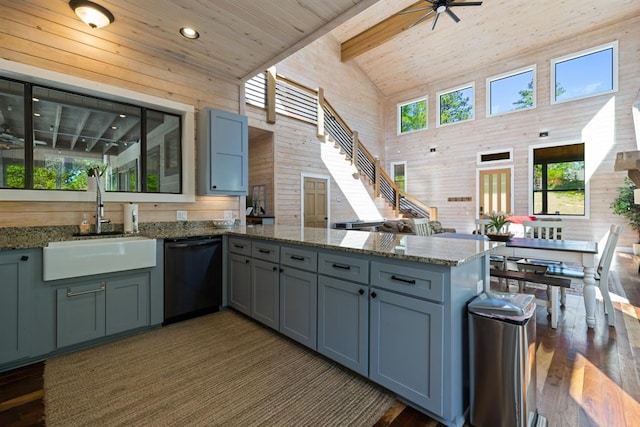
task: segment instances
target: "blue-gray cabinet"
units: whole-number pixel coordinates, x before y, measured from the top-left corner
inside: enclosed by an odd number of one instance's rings
[[[369,308],[368,285],[359,284],[320,275],[318,279],[318,352],[364,376],[368,376]]]
[[[317,274],[313,272],[300,270],[291,267],[283,266],[280,275],[280,332],[298,342],[315,350],[317,346]]]
[[[370,296],[370,365],[369,376],[372,380],[436,414],[442,415],[443,392],[443,306],[427,301],[379,289],[372,288]]]
[[[252,258],[251,269],[251,316],[255,319],[276,330],[279,330],[279,289],[280,283],[279,246],[269,243],[261,241],[251,241],[251,248]]]
[[[0,251],[0,364],[28,357],[31,350],[30,316],[34,313],[30,312],[30,294],[32,263],[31,252],[22,250]]]
[[[364,376],[368,376],[369,365],[369,259],[325,251],[318,253],[318,351],[322,354]]]
[[[249,316],[251,315],[251,258],[247,256],[234,253],[230,253],[228,257],[229,262],[228,273],[229,288],[228,295],[228,302],[230,306],[243,313]]]
[[[246,195],[248,191],[248,120],[245,116],[211,108],[203,108],[198,115],[198,156],[198,179],[197,186],[198,194],[205,195]]]
[[[102,281],[91,281],[86,283],[71,285],[56,290],[56,347],[60,348],[79,343],[102,337],[106,335],[105,297],[106,283]]]
[[[150,312],[149,308],[150,292],[149,274],[140,273],[125,276],[85,281],[71,284],[56,289],[56,347],[60,348],[150,325]]]

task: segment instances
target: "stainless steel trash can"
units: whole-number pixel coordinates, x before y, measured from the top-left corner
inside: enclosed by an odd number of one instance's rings
[[[498,292],[491,291],[480,295],[469,303],[470,375],[470,424],[475,427],[526,427],[546,425],[546,418],[537,415],[536,400],[536,365],[535,350],[536,344],[535,299],[533,295]]]

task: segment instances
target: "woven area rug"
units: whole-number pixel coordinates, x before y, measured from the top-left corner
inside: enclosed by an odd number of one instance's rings
[[[344,426],[372,426],[394,402],[394,396],[363,378],[232,311],[224,311],[176,324],[122,340],[47,360],[44,377],[45,399],[45,419],[47,426],[114,425],[239,426],[262,425],[299,426],[303,425]]]

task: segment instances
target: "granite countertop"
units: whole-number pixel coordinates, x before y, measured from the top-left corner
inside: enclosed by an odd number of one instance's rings
[[[426,236],[420,236],[350,230],[326,229],[276,225],[238,227],[223,229],[213,227],[209,221],[192,222],[141,223],[139,235],[157,239],[165,239],[200,236],[229,235],[241,237],[252,237],[318,248],[337,249],[347,252],[449,266],[458,266],[474,260],[501,243],[485,241]],[[0,228],[0,249],[38,248],[47,246],[49,242],[93,238],[109,238],[104,236],[77,236],[78,226],[55,226],[51,227],[14,227]],[[120,230],[115,225],[110,231],[117,234]],[[111,235],[113,237],[130,236],[124,233]]]

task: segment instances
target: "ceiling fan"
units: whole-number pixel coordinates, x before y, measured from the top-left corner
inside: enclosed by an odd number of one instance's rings
[[[410,28],[418,24],[428,18],[429,16],[434,15],[432,30],[434,30],[440,14],[447,13],[457,24],[461,19],[449,8],[460,6],[478,6],[482,5],[483,1],[457,2],[454,0],[423,0],[429,4],[427,6],[415,9],[402,11],[398,13],[399,15],[428,10],[424,15],[412,23],[408,28]]]

